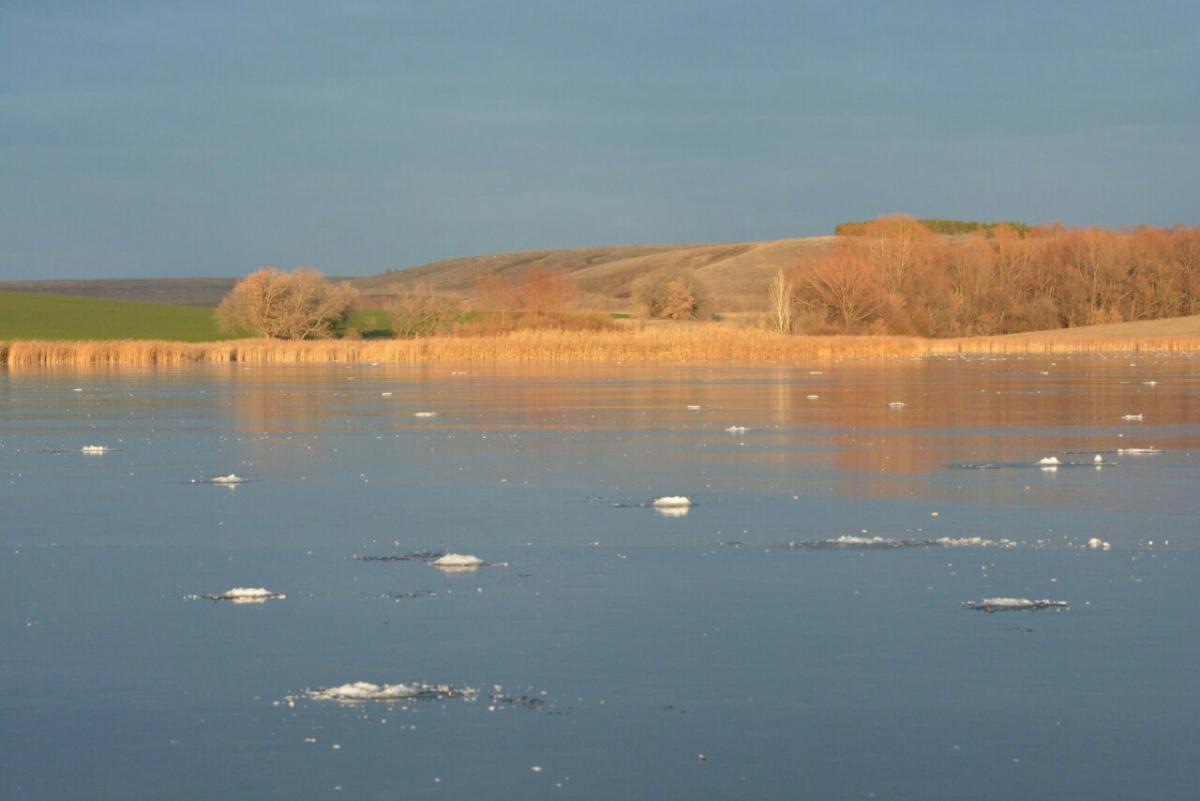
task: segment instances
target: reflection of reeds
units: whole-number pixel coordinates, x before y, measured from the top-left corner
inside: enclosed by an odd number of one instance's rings
[[[931,355],[988,355],[1161,352],[1200,352],[1200,336],[1125,337],[1117,336],[1066,336],[1052,332],[1040,335],[946,339],[887,336],[787,336],[762,330],[699,324],[634,330],[589,332],[519,331],[496,336],[436,337],[407,340],[327,340],[309,341],[243,340],[207,343],[151,341],[19,341],[0,344],[0,362],[12,367],[112,365],[116,366],[175,365],[203,363],[291,364],[353,362],[411,363],[434,362],[558,362],[589,363],[707,361],[772,362],[837,358],[910,358]]]

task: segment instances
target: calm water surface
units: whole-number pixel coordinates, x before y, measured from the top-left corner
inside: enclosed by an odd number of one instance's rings
[[[0,372],[0,799],[457,799],[461,798],[1196,799],[1199,785],[1200,363],[1184,358],[1128,357],[779,367],[540,368],[347,366],[121,372]],[[424,681],[482,688],[481,698],[342,705],[286,696],[358,680],[385,683]],[[788,546],[846,535],[898,539],[1011,538],[1018,546],[827,550]],[[421,561],[356,560],[423,550],[467,552],[506,565],[447,575]],[[993,595],[1068,600],[1070,610],[981,614],[960,604]],[[288,597],[256,606],[184,599],[239,586],[266,587]],[[696,505],[674,518],[640,505],[662,495],[688,495]],[[541,703],[491,704],[495,684]],[[233,489],[203,482],[232,472],[249,480]],[[1046,455],[1079,464],[1046,471],[1033,464]],[[1154,447],[1160,455],[1120,455],[1117,449]],[[112,449],[100,457],[79,453],[91,443]],[[1090,537],[1111,543],[1111,551],[1085,547]]]

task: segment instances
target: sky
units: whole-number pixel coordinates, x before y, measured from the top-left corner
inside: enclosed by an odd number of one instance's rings
[[[631,243],[746,241],[831,233],[837,222],[899,212],[922,216],[1111,225],[1200,223],[1200,2],[836,2],[552,0],[393,2],[72,2],[0,2],[0,279],[241,275],[264,265],[311,265],[331,275],[366,275],[443,258],[530,249]]]

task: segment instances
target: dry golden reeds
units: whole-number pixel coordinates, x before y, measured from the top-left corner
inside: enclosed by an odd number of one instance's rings
[[[956,355],[1012,355],[1152,352],[1157,353],[1200,352],[1200,336],[1065,336],[1056,332],[1034,335],[937,339],[891,336],[790,336],[764,330],[707,324],[608,331],[520,331],[493,336],[454,337],[446,336],[401,340],[323,340],[307,341],[254,339],[207,343],[155,341],[20,341],[0,344],[0,362],[12,367],[103,366],[137,366],[230,363],[252,364],[385,363],[552,362],[587,363],[711,361],[733,362],[782,362],[817,359],[882,359]]]

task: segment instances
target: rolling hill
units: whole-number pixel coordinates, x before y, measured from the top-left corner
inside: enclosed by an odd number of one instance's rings
[[[470,295],[476,277],[486,273],[496,273],[517,279],[533,264],[564,271],[578,282],[583,307],[609,311],[632,311],[631,286],[641,275],[661,270],[679,270],[695,274],[711,291],[718,313],[759,312],[766,308],[767,285],[775,273],[803,256],[830,247],[835,237],[813,237],[746,243],[620,246],[531,251],[445,260],[352,281],[366,294],[386,293],[395,284],[426,283],[436,290]]]

